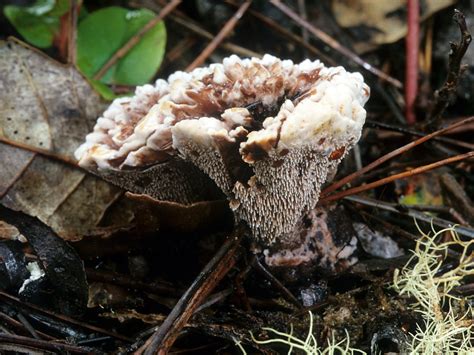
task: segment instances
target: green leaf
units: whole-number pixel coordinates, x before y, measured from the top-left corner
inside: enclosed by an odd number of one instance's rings
[[[113,92],[107,85],[99,81],[95,80],[90,80],[89,82],[92,86],[96,92],[97,92],[105,99],[109,101],[111,101],[115,99],[116,98],[124,96],[129,96],[127,95],[118,95]]]
[[[44,48],[50,47],[53,42],[54,36],[58,33],[60,25],[60,17],[68,11],[70,4],[70,0],[37,0],[34,4],[28,7],[23,7],[11,5],[4,7],[4,14],[16,29],[28,42],[37,47]]]
[[[146,9],[130,10],[119,7],[107,7],[92,13],[79,23],[77,37],[77,65],[85,76],[92,78],[122,46],[156,16],[152,11]],[[140,85],[149,82],[158,69],[163,59],[166,42],[166,32],[164,23],[161,21],[147,32],[131,50],[107,71],[100,81],[107,84],[132,85]]]

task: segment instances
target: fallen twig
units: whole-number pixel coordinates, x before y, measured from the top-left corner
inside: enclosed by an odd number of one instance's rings
[[[191,35],[186,37],[182,40],[176,43],[176,45],[172,48],[168,50],[165,59],[168,63],[172,63],[174,62],[179,58],[187,51],[197,42],[197,38],[196,37]],[[161,69],[163,69],[163,66],[161,66]]]
[[[9,334],[4,333],[0,333],[0,344],[7,344],[5,343],[16,344],[30,347],[34,347],[38,349],[55,351],[62,352],[68,352],[82,354],[93,354],[98,352],[90,348],[76,346],[64,343],[55,342],[47,340],[32,339],[27,337]]]
[[[455,207],[462,215],[468,222],[466,222],[474,226],[474,204],[471,198],[469,197],[464,188],[455,178],[455,177],[448,173],[440,175],[439,181],[442,189],[442,193],[443,199],[448,206]]]
[[[266,16],[250,8],[247,12],[268,26],[273,30],[279,33],[284,37],[303,47],[309,52],[314,55],[325,63],[333,66],[337,66],[336,62],[331,58],[305,40],[301,37],[288,30],[277,22]],[[225,2],[233,6],[238,6],[238,3],[234,0],[225,0]]]
[[[180,15],[176,16],[172,15],[168,17],[173,21],[189,30],[198,35],[209,40],[213,40],[215,36],[211,33],[202,28],[194,22],[194,21],[183,14],[176,12]],[[237,54],[241,56],[254,57],[262,57],[262,54],[253,51],[230,42],[224,42],[219,44],[222,48],[232,53]]]
[[[427,171],[455,162],[467,159],[474,157],[474,150],[464,154],[457,155],[431,164],[426,165],[404,172],[390,176],[368,184],[356,187],[336,193],[328,196],[328,194],[319,201],[324,203],[341,199],[341,198],[352,195],[375,188],[381,186],[390,182],[426,172]]]
[[[389,92],[388,88],[385,87],[378,82],[373,82],[371,85],[371,89],[374,93],[378,93],[385,102],[388,108],[391,112],[394,118],[401,124],[405,125],[406,121],[405,116],[400,107],[393,96],[393,94]],[[391,91],[397,91],[393,87]]]
[[[37,332],[32,326],[28,320],[24,317],[22,313],[19,312],[17,315],[17,318],[33,337],[33,338],[37,339],[41,339],[41,338]]]
[[[112,284],[131,289],[144,290],[144,291],[156,294],[163,294],[168,296],[179,297],[184,290],[180,293],[180,289],[170,285],[162,284],[155,282],[144,282],[137,280],[130,276],[113,272],[91,269],[93,268],[86,268],[86,273],[88,280],[90,280]]]
[[[368,206],[381,209],[392,212],[408,216],[427,223],[432,224],[437,227],[446,228],[452,227],[455,223],[447,220],[436,217],[431,216],[421,212],[412,210],[408,208],[397,208],[397,204],[390,203],[383,201],[361,196],[348,196],[343,199],[350,201],[362,204]],[[469,227],[461,226],[456,226],[456,232],[461,235],[474,239],[474,229]]]
[[[434,128],[439,127],[441,121],[441,117],[453,98],[455,97],[459,79],[462,73],[463,69],[461,62],[471,42],[472,37],[467,27],[464,14],[456,9],[453,18],[458,25],[461,33],[461,39],[459,43],[453,42],[450,43],[451,49],[449,56],[449,68],[447,77],[445,82],[441,88],[435,92],[435,101],[432,109],[430,112],[426,125]]]
[[[414,135],[412,136],[423,137],[427,135],[425,133],[408,128],[404,127],[391,125],[386,123],[367,119],[364,127],[374,127],[384,129],[390,131],[397,132],[405,134]],[[474,150],[474,144],[462,141],[455,139],[445,137],[441,137],[433,137],[432,140],[453,145],[456,146],[472,150]]]
[[[74,65],[76,64],[76,47],[77,27],[77,23],[79,10],[82,4],[82,0],[71,0],[69,14],[68,50],[68,63]]]
[[[297,6],[298,4],[298,10],[301,17],[302,17],[306,22],[308,18],[306,9],[306,5],[305,0],[298,0]],[[308,43],[309,41],[309,36],[308,32],[306,28],[301,28],[301,34],[304,41],[304,42]]]
[[[30,312],[36,312],[52,318],[59,322],[80,327],[97,333],[106,335],[123,341],[130,342],[132,341],[131,338],[113,332],[106,329],[101,328],[97,326],[85,323],[65,315],[56,313],[45,309],[39,306],[26,302],[24,302],[13,296],[5,292],[0,290],[0,298],[3,303],[7,303],[12,304],[16,307],[21,307],[26,309]]]
[[[435,137],[445,133],[453,129],[468,123],[474,121],[474,115],[468,118],[455,123],[445,128],[439,130],[407,144],[379,158],[373,162],[359,170],[351,174],[332,184],[326,188],[321,192],[321,196],[324,197],[339,188],[354,180],[363,174],[374,169],[376,167],[398,155],[402,154],[418,145],[419,145]]]
[[[354,186],[359,185],[375,178],[380,178],[385,176],[390,173],[390,174],[399,173],[406,170],[407,168],[415,166],[419,166],[428,164],[436,162],[438,160],[430,158],[432,159],[409,160],[402,162],[393,162],[392,164],[373,170],[368,173],[361,176],[353,181]]]
[[[253,264],[256,270],[266,278],[275,288],[279,290],[285,299],[294,305],[299,309],[303,308],[301,304],[298,300],[272,273],[263,266],[257,258],[255,258]]]
[[[458,211],[452,207],[447,206],[427,205],[414,205],[410,204],[405,207],[416,211],[429,212],[449,214],[458,223],[462,225],[468,225],[467,221],[466,221]]]
[[[368,71],[385,81],[388,82],[398,88],[404,87],[400,81],[388,75],[365,61],[355,53],[347,48],[330,36],[303,19],[290,8],[279,0],[270,0],[271,3],[294,21],[304,28],[306,28],[309,32],[332,48],[361,66]]]
[[[9,139],[0,135],[0,142],[14,147],[35,153],[39,154],[52,159],[80,169],[82,169],[77,163],[75,159],[67,156],[55,153],[49,150],[40,148],[17,141]]]
[[[103,77],[108,70],[121,58],[127,54],[141,39],[141,38],[176,7],[181,3],[181,0],[173,0],[168,4],[166,5],[156,17],[151,20],[139,31],[133,36],[118,50],[112,56],[98,72],[94,75],[93,79],[98,80]]]
[[[26,325],[12,318],[6,314],[2,312],[0,312],[0,322],[7,325],[9,329],[13,329],[20,330],[24,332],[28,332],[33,335],[30,329],[28,329]],[[58,339],[51,336],[40,331],[34,330],[36,334],[40,336],[41,337],[36,339],[38,339],[42,338],[46,340],[52,340],[50,341],[58,340]]]
[[[136,355],[144,353],[146,355],[157,354],[167,354],[182,329],[199,306],[203,301],[212,291],[220,281],[234,265],[238,258],[239,254],[240,241],[243,238],[244,232],[242,227],[237,227],[224,244],[204,268],[192,284],[180,299],[161,326],[157,330],[145,343],[142,347],[135,352]]]
[[[409,125],[413,125],[416,121],[415,103],[418,93],[418,68],[419,46],[419,0],[408,0],[407,6],[408,8],[408,30],[406,40],[406,60],[405,83],[405,90],[406,120]]]
[[[206,39],[211,40],[215,39],[215,35],[201,27],[197,22],[178,9],[176,9],[167,17],[179,25]],[[219,46],[231,53],[233,53],[243,57],[256,57],[261,58],[263,55],[260,53],[255,52],[247,48],[243,47],[231,42],[221,42]],[[159,4],[162,6],[166,6],[166,0],[156,0],[153,2]],[[142,3],[138,1],[131,3],[138,7],[142,7]]]
[[[411,242],[416,242],[419,238],[419,236],[413,234],[394,224],[389,223],[385,217],[379,217],[373,213],[369,213],[364,211],[360,211],[361,215],[366,218],[370,219],[387,230],[389,235],[396,237],[401,237]],[[354,196],[355,200],[353,200],[368,206],[377,207],[373,202],[377,200]],[[461,256],[459,252],[449,249],[447,251],[447,255],[454,260],[459,260],[460,256]],[[385,205],[380,208],[385,210],[390,207]],[[411,206],[407,206],[404,210],[409,212]],[[352,197],[347,197],[348,200],[352,200]],[[449,221],[443,220],[440,221],[447,222],[449,225]],[[400,214],[400,209],[396,212]],[[383,205],[386,202],[381,201]],[[413,243],[410,248],[414,247]],[[397,206],[394,203],[393,206]],[[389,211],[393,211],[390,208]],[[423,214],[423,215],[428,217],[427,215]],[[416,219],[423,220],[418,218]]]
[[[225,39],[235,26],[244,14],[250,5],[252,0],[246,0],[239,8],[236,12],[223,27],[219,33],[215,37],[201,53],[186,69],[186,71],[190,71],[203,64],[206,59],[208,58],[221,42]]]

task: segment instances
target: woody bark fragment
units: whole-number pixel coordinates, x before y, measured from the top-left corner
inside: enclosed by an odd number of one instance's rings
[[[441,88],[435,92],[435,101],[428,117],[426,124],[426,126],[433,130],[438,128],[441,123],[443,113],[455,97],[456,95],[456,91],[460,77],[463,73],[464,67],[461,63],[464,56],[472,40],[472,37],[467,26],[464,13],[456,9],[453,18],[459,27],[461,36],[459,43],[455,42],[450,43],[451,50],[449,56],[449,63],[448,74],[445,82]]]

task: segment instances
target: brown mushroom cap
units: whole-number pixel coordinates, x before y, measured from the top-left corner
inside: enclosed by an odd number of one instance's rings
[[[182,201],[188,202],[197,199],[185,195],[194,193],[193,179],[186,176],[192,172],[181,164],[196,167],[213,181],[227,196],[237,219],[247,221],[257,239],[268,245],[276,241],[291,243],[296,226],[316,205],[322,184],[347,152],[359,139],[366,114],[363,107],[369,96],[369,89],[359,73],[348,73],[342,67],[328,68],[318,61],[304,61],[298,65],[267,55],[262,59],[241,59],[235,56],[224,59],[223,63],[197,69],[190,73],[176,72],[166,81],[158,80],[154,86],[148,85],[138,88],[134,98],[117,99],[97,122],[93,131],[76,153],[81,165],[118,176],[125,170],[131,182],[134,176],[141,176],[144,169],[153,166],[155,187],[144,192],[159,198],[164,197],[159,187],[166,184],[180,190],[186,185],[185,192],[177,194]],[[171,162],[180,162],[172,175],[159,175],[160,169]],[[176,173],[180,176],[181,184],[175,184],[171,176]],[[133,191],[134,186],[126,186]],[[167,198],[174,199],[170,193]]]

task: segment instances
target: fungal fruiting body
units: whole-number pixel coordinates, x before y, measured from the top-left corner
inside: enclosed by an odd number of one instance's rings
[[[246,221],[258,241],[268,246],[276,242],[290,244],[301,225],[302,218],[315,208],[322,185],[351,147],[359,140],[366,113],[363,106],[368,99],[370,90],[359,73],[350,73],[341,67],[325,67],[321,62],[305,60],[299,64],[266,55],[261,59],[241,59],[235,56],[224,59],[223,63],[196,69],[190,73],[176,72],[167,81],[159,80],[153,85],[138,86],[135,97],[116,99],[98,121],[92,133],[87,136],[86,141],[75,153],[82,166],[117,175],[137,176],[153,168],[152,179],[170,188],[187,191],[179,194],[182,201],[192,201],[193,197],[188,195],[199,189],[193,188],[194,179],[186,179],[187,171],[198,170],[208,176],[227,197],[237,219]],[[161,188],[146,192],[163,199]],[[176,174],[183,182],[175,184],[172,179]],[[162,169],[167,169],[169,175],[160,173]]]

